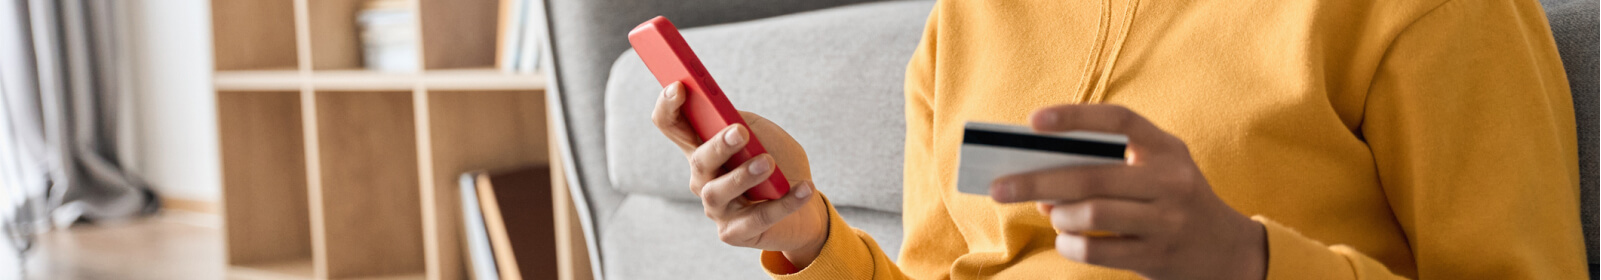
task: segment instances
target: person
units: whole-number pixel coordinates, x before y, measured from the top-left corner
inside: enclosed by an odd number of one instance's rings
[[[763,250],[760,263],[776,279],[1080,278],[1101,279],[1587,279],[1579,215],[1575,125],[1566,78],[1540,4],[1534,0],[1309,1],[1004,1],[950,0],[937,2],[907,69],[903,223],[906,239],[896,263],[867,234],[851,228],[812,183],[804,151],[781,128],[755,114],[744,113],[750,127],[732,126],[708,140],[695,137],[678,111],[685,98],[680,86],[671,85],[661,93],[652,121],[684,151],[693,168],[690,189],[699,196],[723,243]],[[1006,176],[995,181],[989,198],[954,191],[962,126],[969,121],[1022,124],[1041,132],[1094,131],[1128,135],[1128,162],[1122,165],[1059,168]],[[782,199],[754,202],[739,196],[773,171],[781,167],[795,187]],[[770,152],[724,173],[717,170],[754,132]]]

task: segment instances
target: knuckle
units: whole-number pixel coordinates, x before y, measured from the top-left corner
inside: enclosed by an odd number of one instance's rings
[[[1105,265],[1114,261],[1117,257],[1117,253],[1113,251],[1108,242],[1100,241],[1091,238],[1086,240],[1084,247],[1084,262],[1087,263],[1101,265]]]
[[[1079,210],[1077,217],[1080,221],[1080,223],[1089,229],[1103,229],[1105,221],[1101,203],[1097,201],[1086,202]]]
[[[1013,197],[1024,198],[1031,198],[1035,196],[1035,187],[1038,183],[1033,176],[1023,176],[1012,181],[1011,191]]]
[[[670,124],[670,120],[666,118],[661,113],[659,108],[658,112],[652,115],[651,120],[657,127],[661,128],[666,127]]]
[[[1104,187],[1105,181],[1098,176],[1072,176],[1070,180],[1077,184],[1071,189],[1077,189],[1076,193],[1073,194],[1075,199],[1076,198],[1088,197],[1102,191]]]
[[[698,195],[703,202],[707,203],[707,205],[711,205],[716,192],[716,188],[702,188],[701,192]]]
[[[710,164],[701,151],[697,151],[690,157],[689,161],[691,169],[695,174],[704,174],[710,172]]]
[[[1201,181],[1199,171],[1188,168],[1181,168],[1168,172],[1164,179],[1164,183],[1168,184],[1173,194],[1183,198],[1192,195],[1200,189]]]
[[[1181,168],[1173,169],[1163,173],[1156,178],[1162,183],[1169,185],[1184,185],[1190,182],[1191,171]]]
[[[720,241],[726,244],[737,246],[742,246],[740,238],[732,231],[734,230],[725,229],[719,231],[718,237]]]
[[[1176,230],[1184,228],[1189,219],[1188,215],[1182,211],[1165,211],[1161,215],[1160,219],[1165,223],[1170,230]]]
[[[1117,127],[1127,130],[1133,125],[1138,117],[1138,115],[1128,108],[1121,106],[1115,106],[1113,110],[1111,111],[1114,116],[1115,123]]]
[[[1174,135],[1169,134],[1166,138],[1167,142],[1175,149],[1175,151],[1179,152],[1183,155],[1189,155],[1189,148],[1186,142]]]
[[[758,225],[770,225],[776,222],[770,211],[763,211],[751,216],[752,222]]]

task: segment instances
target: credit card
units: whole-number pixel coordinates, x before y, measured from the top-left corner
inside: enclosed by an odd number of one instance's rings
[[[1126,135],[1080,131],[1044,134],[1033,132],[1029,127],[977,122],[969,122],[964,126],[963,141],[960,152],[957,189],[961,192],[989,196],[991,183],[1002,176],[1063,167],[1108,164],[1125,164]]]

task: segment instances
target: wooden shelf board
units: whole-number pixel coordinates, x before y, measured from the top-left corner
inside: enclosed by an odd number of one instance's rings
[[[255,263],[231,266],[228,270],[228,279],[316,279],[312,262],[308,255],[308,258],[274,262]],[[421,272],[374,276],[343,278],[336,279],[364,280],[403,280],[426,279],[425,275]]]
[[[425,273],[420,272],[415,273],[392,275],[381,276],[367,277],[347,278],[345,279],[358,280],[415,280],[426,279]]]
[[[547,85],[545,75],[540,73],[527,73],[517,74],[505,73],[495,69],[450,69],[446,70],[429,70],[424,77],[424,84],[427,89],[431,90],[544,90]]]
[[[220,91],[296,91],[300,90],[301,78],[300,74],[297,70],[289,69],[281,70],[240,70],[216,71],[213,78],[214,87]]]
[[[307,255],[307,258],[284,261],[243,264],[233,265],[228,271],[229,279],[314,279],[314,270],[311,259]]]
[[[420,73],[391,73],[357,69],[347,70],[322,70],[314,71],[308,76],[302,76],[296,70],[257,70],[217,71],[214,78],[214,84],[217,90],[244,91],[298,90],[303,83],[310,83],[315,90],[356,91],[389,90],[411,90],[418,86],[433,90],[459,91],[464,90],[544,90],[547,84],[545,76],[541,74],[514,74],[488,68],[431,70]]]

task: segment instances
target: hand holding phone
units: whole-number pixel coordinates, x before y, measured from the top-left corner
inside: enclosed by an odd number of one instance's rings
[[[720,89],[673,24],[664,17],[659,16],[643,23],[628,33],[629,41],[645,64],[663,87],[678,81],[683,86],[687,99],[681,110],[701,140],[710,139],[728,126],[736,124],[750,128]],[[766,181],[748,190],[743,196],[751,200],[769,200],[781,198],[790,191],[790,185],[782,171],[776,168]],[[766,151],[753,132],[748,142],[741,151],[734,154],[722,167],[723,171],[732,170]]]

